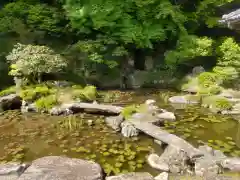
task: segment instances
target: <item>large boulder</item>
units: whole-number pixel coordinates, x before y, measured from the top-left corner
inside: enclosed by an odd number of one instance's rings
[[[106,180],[154,180],[153,176],[150,174],[146,172],[134,172],[132,173],[122,174],[115,176],[106,177]]]
[[[56,156],[49,156],[41,158],[40,158],[32,162],[32,165],[20,176],[18,180],[103,180],[103,174],[102,169],[99,164],[89,161],[79,159],[71,158]]]
[[[22,101],[20,97],[18,95],[14,94],[11,94],[6,96],[0,97],[0,109],[4,110],[5,112],[5,110],[20,109],[21,107]]]
[[[17,180],[18,178],[25,170],[29,165],[28,164],[14,163],[9,163],[5,164],[0,164],[0,179],[3,180]]]

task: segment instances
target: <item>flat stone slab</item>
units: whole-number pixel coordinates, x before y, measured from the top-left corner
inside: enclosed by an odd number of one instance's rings
[[[203,155],[203,153],[194,147],[186,141],[173,134],[171,134],[157,126],[152,124],[152,123],[145,122],[134,120],[130,122],[136,127],[136,128],[152,137],[165,143],[183,150],[183,151],[187,153],[187,154],[190,158],[199,157]]]
[[[123,108],[118,106],[107,105],[103,104],[87,103],[76,102],[74,103],[64,104],[59,107],[54,107],[50,112],[50,114],[56,115],[65,114],[68,112],[66,111],[72,111],[70,112],[77,113],[83,111],[87,113],[94,113],[108,115],[119,115],[121,112]],[[58,113],[54,113],[53,110],[54,108],[54,111],[58,111]]]
[[[134,172],[132,173],[122,174],[115,176],[106,177],[106,180],[154,180],[154,177],[150,174],[146,172]]]
[[[79,159],[63,157],[59,156],[49,156],[41,158],[40,158],[32,162],[32,165],[28,168],[26,170],[19,178],[18,180],[103,180],[103,176],[102,169],[99,164],[89,161]]]

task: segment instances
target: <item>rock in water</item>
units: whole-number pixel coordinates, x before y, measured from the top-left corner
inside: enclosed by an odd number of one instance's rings
[[[121,124],[122,129],[121,132],[124,137],[129,137],[138,136],[139,132],[134,126],[134,125],[129,122],[125,121],[122,123]]]
[[[157,154],[153,154],[149,155],[148,160],[149,165],[153,167],[154,168],[164,171],[169,171],[173,173],[184,173],[188,171],[189,169],[187,162],[189,161],[189,158],[188,158],[186,153],[180,149],[176,147],[169,145],[168,145],[160,157]]]
[[[146,172],[132,172],[134,173],[121,174],[121,175],[106,177],[106,180],[154,180],[153,176],[150,174]]]
[[[124,117],[121,115],[117,116],[107,117],[105,119],[106,124],[111,127],[116,131],[117,131],[117,132],[121,130],[121,124],[124,120]]]
[[[223,168],[228,169],[233,172],[240,172],[240,158],[234,157],[232,158],[227,158],[223,160],[222,159],[221,165]]]
[[[41,158],[40,158],[32,162],[32,165],[20,176],[18,180],[103,180],[103,176],[102,169],[99,164],[89,161],[79,159],[71,158],[56,156],[49,156]]]
[[[18,178],[25,170],[29,165],[25,164],[15,163],[9,163],[5,164],[0,164],[0,179],[3,180],[17,180]]]
[[[169,167],[168,163],[163,161],[157,154],[150,154],[147,159],[149,165],[153,168],[164,171],[169,171]]]
[[[157,117],[160,119],[168,120],[173,121],[177,120],[176,119],[176,115],[175,117],[174,113],[170,112],[162,112],[164,113],[157,114]]]
[[[168,180],[168,176],[169,176],[167,172],[163,172],[161,173],[157,176],[153,179],[155,180]]]

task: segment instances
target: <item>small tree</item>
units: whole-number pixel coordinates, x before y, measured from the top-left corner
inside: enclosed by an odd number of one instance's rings
[[[24,45],[19,43],[14,46],[14,47],[12,51],[9,55],[6,56],[6,59],[10,62],[12,69],[9,74],[13,76],[16,76],[21,75],[25,77],[27,77],[32,76],[33,78],[38,80],[38,82],[41,82],[41,75],[44,73],[55,73],[60,71],[65,67],[67,66],[67,62],[60,54],[56,54],[51,48],[45,46],[33,45]]]

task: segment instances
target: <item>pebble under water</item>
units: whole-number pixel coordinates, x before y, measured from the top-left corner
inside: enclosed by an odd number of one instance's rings
[[[84,114],[73,115],[68,117],[54,117],[44,114],[38,114],[34,113],[22,114],[18,111],[6,111],[0,117],[0,152],[0,162],[19,161],[25,162],[49,155],[65,155],[69,157],[73,157],[91,160],[95,161],[101,164],[107,174],[116,174],[135,171],[146,171],[156,175],[160,172],[149,167],[146,162],[146,156],[151,152],[162,153],[162,149],[158,145],[154,143],[153,139],[143,134],[137,137],[129,139],[122,137],[120,133],[116,133],[112,129],[108,128],[104,122],[104,117]],[[174,112],[177,117],[177,122],[165,123],[163,128],[170,132],[180,136],[196,146],[203,144],[207,144],[215,149],[219,149],[229,156],[240,156],[240,124],[235,120],[229,116],[216,115],[211,113],[207,110],[194,106],[183,109],[177,110],[166,102],[167,98],[177,93],[169,91],[143,90],[139,91],[129,91],[125,92],[115,91],[107,93],[119,94],[111,99],[111,103],[116,105],[137,104],[143,103],[146,99],[155,99],[159,107],[167,109]]]

